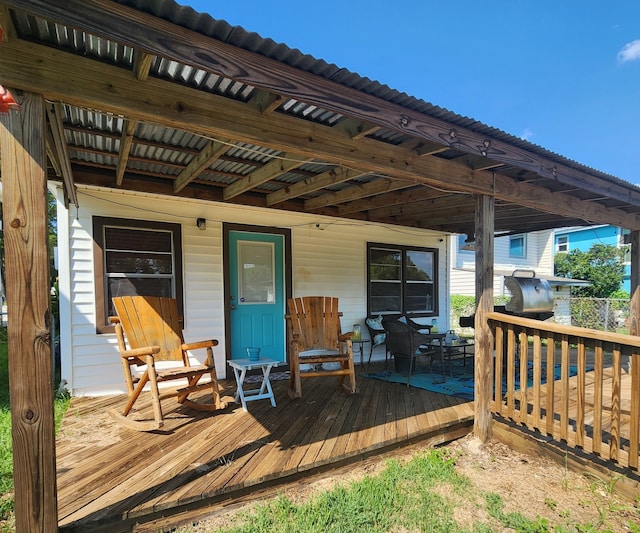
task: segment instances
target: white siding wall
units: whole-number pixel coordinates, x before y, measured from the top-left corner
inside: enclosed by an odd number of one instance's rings
[[[96,335],[92,215],[181,223],[182,227],[186,341],[216,337],[220,342],[214,353],[219,377],[225,377],[223,256],[222,251],[222,223],[227,222],[292,228],[293,292],[295,296],[314,295],[339,296],[345,332],[356,322],[363,325],[366,312],[366,245],[367,241],[439,248],[440,317],[438,326],[443,330],[448,329],[449,306],[448,266],[446,241],[441,234],[424,231],[400,231],[396,228],[329,218],[185,199],[173,200],[158,196],[83,187],[79,189],[80,208],[71,207],[67,212],[59,202],[58,221],[60,236],[68,234],[68,249],[66,240],[60,239],[61,267],[68,263],[71,273],[60,275],[62,373],[69,389],[76,395],[110,394],[125,391],[115,337],[110,334]],[[207,229],[203,232],[196,227],[197,217],[207,218]]]

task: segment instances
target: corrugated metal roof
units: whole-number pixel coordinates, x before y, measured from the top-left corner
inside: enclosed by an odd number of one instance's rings
[[[515,146],[564,165],[578,169],[588,169],[591,174],[626,185],[632,185],[616,177],[585,166],[524,140],[470,118],[459,115],[360,75],[282,44],[221,20],[217,20],[207,13],[198,13],[190,6],[182,6],[171,0],[114,0],[121,4],[126,5],[197,32],[349,87],[403,107]],[[34,17],[17,11],[14,21],[21,35],[34,40],[49,43],[123,67],[131,68],[133,60],[133,50],[129,47]],[[254,91],[254,87],[167,59],[156,57],[151,68],[151,75],[181,83],[227,97],[247,101]],[[287,99],[278,107],[285,112],[327,125],[332,125],[342,119],[342,115],[293,99]],[[395,131],[381,130],[376,133],[376,138],[394,143],[400,142],[402,135]]]
[[[578,163],[493,127],[484,124],[474,119],[462,116],[394,89],[344,68],[313,57],[298,50],[246,30],[239,26],[232,26],[223,20],[216,20],[209,14],[197,12],[189,6],[182,6],[171,0],[159,0],[152,2],[145,0],[115,0],[121,4],[130,6],[189,29],[313,74],[374,96],[414,111],[419,112],[469,130],[518,147],[567,166],[579,169],[588,169],[591,174],[629,186],[629,182]],[[295,113],[305,114],[304,104],[300,104]],[[323,122],[329,118],[323,116]]]

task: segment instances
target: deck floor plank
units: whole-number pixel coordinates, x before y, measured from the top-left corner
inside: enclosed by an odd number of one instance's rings
[[[360,377],[358,395],[347,395],[329,378],[308,379],[304,383],[302,399],[288,399],[286,381],[272,382],[278,405],[274,409],[268,401],[250,402],[246,413],[234,403],[222,411],[205,414],[191,411],[170,401],[163,402],[167,422],[162,431],[142,433],[130,430],[111,420],[106,411],[121,402],[124,398],[74,399],[63,422],[57,443],[59,531],[128,531],[136,523],[150,523],[162,516],[166,518],[197,506],[205,506],[239,497],[279,482],[285,483],[331,464],[342,465],[361,456],[412,443],[422,434],[433,435],[433,423],[444,436],[448,419],[453,427],[452,434],[459,437],[461,417],[467,419],[469,432],[473,418],[473,402],[438,407],[443,413],[430,412],[440,403],[429,399],[437,394],[406,386]],[[224,396],[229,400],[234,388],[232,383],[225,383]]]

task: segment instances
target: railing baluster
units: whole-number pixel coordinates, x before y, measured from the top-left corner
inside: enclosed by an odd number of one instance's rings
[[[518,341],[519,349],[520,381],[520,407],[519,412],[520,414],[519,421],[523,423],[527,424],[528,403],[527,392],[528,394],[528,337],[526,331],[524,329],[519,332],[519,343]]]
[[[586,361],[586,350],[584,338],[577,338],[577,389],[576,406],[577,410],[576,417],[576,445],[584,449],[585,443],[585,395]]]
[[[516,346],[514,329],[512,324],[509,324],[507,332],[508,336],[507,341],[507,416],[513,419],[514,415],[514,401],[515,379],[515,346]]]
[[[621,382],[621,355],[619,345],[614,345],[612,352],[613,357],[612,362],[612,367],[613,375],[611,397],[612,397],[611,424],[610,458],[615,461],[618,461],[618,455],[620,444],[620,404]]]
[[[603,407],[603,393],[604,371],[604,354],[602,341],[595,340],[594,361],[595,368],[594,377],[594,399],[593,414],[594,418],[593,427],[593,452],[602,456],[602,429]]]
[[[547,353],[546,392],[546,434],[554,436],[555,414],[555,356],[556,348],[555,337],[549,332],[547,339]]]
[[[533,401],[532,426],[540,430],[541,428],[540,418],[541,388],[541,378],[542,362],[541,360],[542,344],[539,330],[534,330],[533,335]]]
[[[629,458],[629,466],[638,470],[640,449],[639,450],[640,432],[640,393],[637,392],[640,391],[640,352],[634,350],[630,358],[631,370],[631,389],[632,393],[630,409],[630,435]]]
[[[561,385],[560,426],[560,438],[568,442],[569,410],[569,401],[570,397],[569,388],[569,368],[570,358],[569,341],[567,335],[561,335]]]
[[[505,349],[504,336],[505,332],[501,324],[496,325],[495,342],[495,351],[494,388],[494,411],[504,415],[503,402],[503,396],[506,391],[503,391],[502,380],[503,372],[504,350]]]

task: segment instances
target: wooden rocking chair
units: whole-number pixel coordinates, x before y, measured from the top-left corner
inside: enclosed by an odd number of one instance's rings
[[[136,296],[113,297],[113,301],[117,316],[110,319],[114,323],[129,397],[122,413],[111,409],[110,413],[114,418],[128,427],[136,430],[149,431],[161,428],[164,422],[161,404],[162,399],[176,396],[179,403],[201,411],[210,411],[224,408],[225,404],[221,401],[213,356],[213,347],[218,344],[218,340],[208,340],[187,344],[183,342],[182,331],[176,300],[171,298]],[[128,416],[147,382],[149,383],[155,420],[134,420]],[[210,387],[214,402],[205,404],[195,403],[188,399],[190,394]],[[190,366],[187,350],[206,349],[206,363],[198,366]],[[159,390],[158,383],[170,380],[184,380],[184,387]],[[174,361],[180,364],[160,369],[155,364],[160,361]],[[210,382],[198,383],[206,373],[210,376]],[[133,366],[142,366],[142,375],[133,371]]]
[[[340,317],[343,314],[338,312],[338,298],[312,296],[300,298],[289,299],[287,320],[290,337],[290,373],[289,396],[293,398],[302,398],[301,378],[331,376],[338,376],[338,384],[352,394],[357,393],[351,332],[341,334]],[[310,370],[301,372],[301,365],[310,365]],[[344,382],[345,376],[349,376],[349,387]],[[331,367],[337,364],[337,368]]]

